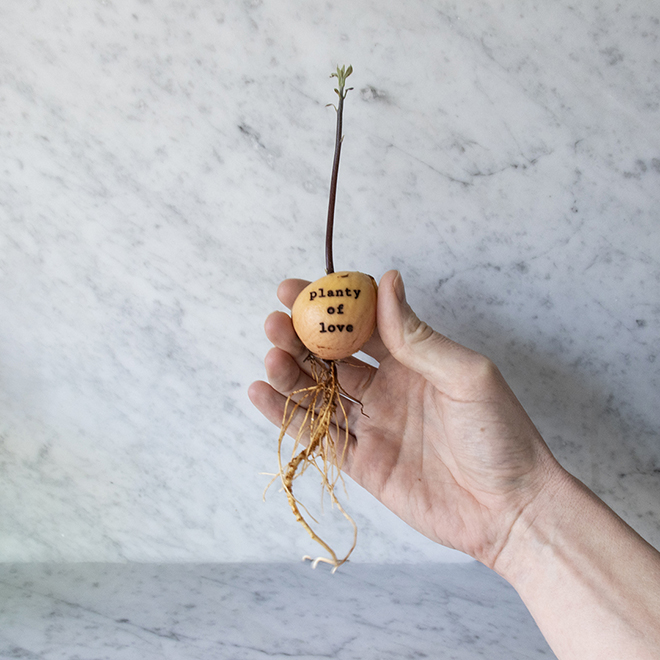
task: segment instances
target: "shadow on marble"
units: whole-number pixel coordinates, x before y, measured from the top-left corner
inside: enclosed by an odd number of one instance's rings
[[[450,660],[555,658],[512,587],[480,564],[375,565],[350,563],[333,575],[323,565],[313,572],[309,565],[297,564],[168,564],[7,564],[0,566],[0,658],[111,660],[162,658],[247,660],[297,658],[304,660],[331,658],[347,660],[442,658]]]

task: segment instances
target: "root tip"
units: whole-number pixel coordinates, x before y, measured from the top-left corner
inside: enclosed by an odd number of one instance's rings
[[[339,567],[341,563],[334,560],[323,557],[318,557],[315,559],[308,555],[304,555],[301,561],[310,561],[312,569],[316,569],[319,563],[325,563],[329,564],[334,567],[331,572],[333,575]]]

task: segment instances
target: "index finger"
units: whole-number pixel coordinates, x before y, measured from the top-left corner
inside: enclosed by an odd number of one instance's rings
[[[281,282],[278,288],[277,293],[278,299],[287,307],[291,309],[297,297],[300,293],[310,282],[307,280],[291,278],[292,279],[286,279]]]

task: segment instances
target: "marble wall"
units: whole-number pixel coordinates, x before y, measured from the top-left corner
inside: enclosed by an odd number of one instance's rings
[[[660,8],[656,3],[438,0],[328,2],[99,0],[56,2],[4,0],[0,8],[0,561],[160,561],[237,562],[292,561],[313,550],[275,487],[261,500],[274,467],[277,432],[252,409],[245,392],[249,382],[263,377],[264,317],[278,305],[274,289],[283,277],[319,278],[323,273],[323,236],[334,134],[332,70],[339,64],[353,64],[337,207],[336,266],[381,275],[391,268],[401,269],[413,307],[439,331],[495,359],[559,459],[655,545],[660,545],[660,249]],[[350,482],[348,507],[361,528],[355,562],[455,561],[462,558],[411,531]],[[323,523],[341,545],[346,531],[328,510]]]

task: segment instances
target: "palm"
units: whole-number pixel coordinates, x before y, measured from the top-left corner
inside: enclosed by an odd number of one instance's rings
[[[512,451],[513,444],[504,439],[488,437],[487,428],[493,428],[493,403],[477,401],[460,402],[439,391],[424,378],[389,357],[384,360],[362,398],[368,418],[355,410],[348,421],[356,438],[348,456],[346,470],[352,477],[410,525],[431,539],[474,555],[482,545],[492,546],[496,541],[488,536],[519,478],[523,478],[528,468],[527,459],[531,457],[527,451]]]

